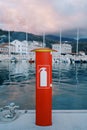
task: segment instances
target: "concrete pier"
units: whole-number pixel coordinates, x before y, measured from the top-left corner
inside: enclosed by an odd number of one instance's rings
[[[19,110],[20,114],[19,118],[18,118],[15,120],[11,122],[3,123],[5,122],[0,122],[0,130],[87,130],[87,110],[53,110],[52,112],[53,116],[53,120],[52,124],[53,122],[52,126],[44,127],[36,126],[35,123],[35,111],[33,110],[28,110],[26,114],[25,111],[26,110],[20,110],[20,112]]]

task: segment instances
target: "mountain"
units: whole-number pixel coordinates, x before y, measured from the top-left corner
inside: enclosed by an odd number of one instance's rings
[[[59,41],[60,39],[60,37],[59,36],[51,35],[46,35],[46,38],[52,40]],[[62,41],[70,41],[70,42],[75,40],[72,38],[62,37]]]
[[[22,32],[17,32],[11,31],[10,34],[10,41],[12,41],[17,40],[22,41],[26,39],[26,33]],[[5,31],[0,30],[0,43],[4,42],[8,42],[8,33],[9,32]],[[28,34],[28,40],[32,40],[30,41],[36,40],[37,41],[41,40],[41,37],[36,35],[30,34]]]
[[[78,41],[83,42],[87,42],[87,38],[80,38],[80,40]]]
[[[26,33],[22,32],[17,32],[11,31],[10,33],[11,37],[11,41],[15,40],[16,39],[20,40],[21,41],[25,40],[26,38]],[[43,41],[43,36],[31,34],[32,33],[28,33],[28,40],[34,41],[33,40],[39,41]],[[46,40],[49,44],[49,42],[53,42],[54,43],[59,41],[60,37],[59,36],[51,35],[46,35]],[[2,42],[8,41],[8,32],[6,31],[0,30],[0,40],[4,41]],[[70,38],[62,37],[62,41],[72,41],[75,39]]]
[[[46,46],[51,48],[52,46],[52,44],[59,43],[60,37],[55,35],[49,35],[51,34],[45,36],[45,38]],[[11,31],[10,34],[10,41],[18,40],[22,41],[26,39],[26,33],[24,32],[17,32]],[[72,48],[73,52],[76,52],[76,39],[72,38],[64,37],[62,37],[62,44],[64,42],[72,45]],[[87,55],[87,38],[82,38],[80,39],[79,40],[79,51],[85,51]],[[35,35],[35,34],[28,33],[27,36],[28,34],[28,41],[34,41],[32,40],[37,41],[38,41],[42,42],[43,40],[43,36],[39,35]],[[2,30],[0,30],[0,43],[3,43],[6,42],[4,43],[8,42],[8,31]],[[66,41],[68,42],[65,42]]]

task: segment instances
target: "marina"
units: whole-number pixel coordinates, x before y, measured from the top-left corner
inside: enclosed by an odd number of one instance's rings
[[[72,64],[79,63],[83,64],[87,63],[87,55],[80,55],[82,54],[76,55],[67,54],[65,55],[57,55],[56,58],[54,56],[52,62],[54,63],[52,64],[57,63],[62,63],[60,62],[65,63]],[[9,55],[2,55],[1,53],[0,58],[0,62],[4,62],[6,61],[10,62],[8,61],[13,62],[19,62],[25,60],[25,61],[29,61],[29,63],[35,63],[35,56],[32,57],[32,58],[28,56],[26,57],[25,55],[24,57],[17,55],[19,56],[11,55],[9,60]]]
[[[48,127],[38,126],[36,122],[36,114],[35,110],[36,106],[35,101],[36,101],[35,96],[35,76],[36,78],[35,69],[36,62],[35,59],[35,54],[30,51],[31,55],[29,58],[27,53],[25,53],[25,57],[23,54],[14,56],[10,52],[9,54],[11,55],[5,55],[1,54],[0,71],[0,124],[0,129],[7,130],[5,129],[9,130],[11,129],[16,130],[17,128],[20,130],[35,129],[44,129],[49,130],[53,129],[55,130],[59,128],[60,130],[64,130],[65,128],[68,130],[77,130],[82,129],[86,130],[87,126],[86,124],[87,112],[87,104],[85,99],[87,98],[87,85],[86,87],[87,82],[86,78],[87,76],[87,72],[85,71],[87,67],[87,56],[84,52],[80,52],[79,55],[75,54],[75,55],[66,54],[64,55],[60,54],[56,55],[56,59],[54,53],[52,53],[53,58],[52,65],[53,67],[52,72],[53,78],[52,107],[52,124]],[[44,67],[41,72],[46,72]],[[40,83],[43,87],[44,82]],[[23,126],[20,124],[22,122]],[[17,105],[14,104],[16,103]],[[16,109],[21,109],[19,110]]]
[[[0,0],[0,130],[87,130],[87,19],[86,15],[87,9],[86,10],[87,1],[73,0],[67,0],[62,1],[52,0],[18,0]]]
[[[20,41],[16,39],[13,41],[11,41],[10,31],[8,31],[8,41],[9,41],[8,43],[4,43],[0,44],[0,62],[3,61],[12,61],[10,62],[16,61],[14,62],[25,60],[29,62],[30,63],[35,63],[35,52],[30,52],[33,50],[38,48],[42,48],[46,47],[45,34],[43,34],[43,39],[42,43],[41,41],[37,42],[39,41],[28,41],[28,36],[26,32],[26,36],[25,40],[21,41]],[[52,62],[55,63],[66,63],[70,64],[81,63],[81,64],[83,63],[87,63],[87,56],[84,51],[79,51],[79,29],[77,29],[76,42],[76,49],[74,53],[72,51],[72,45],[68,42],[70,41],[62,41],[62,32],[60,29],[60,35],[59,39],[60,38],[58,42],[54,44],[55,43],[51,44],[53,50],[57,51],[55,52],[53,52],[52,55],[53,59],[52,57]]]
[[[53,78],[53,109],[60,110],[64,109],[63,110],[67,109],[71,110],[71,109],[75,110],[80,109],[87,109],[87,104],[86,100],[87,96],[87,71],[85,71],[87,68],[87,64],[69,64],[63,63],[59,64],[55,63],[57,64],[53,64],[53,68],[52,72]],[[28,63],[30,62],[23,61],[21,62],[14,63],[8,62],[0,62],[0,107],[2,107],[9,104],[10,102],[14,102],[21,107],[19,108],[22,109],[35,109],[35,63],[33,64]]]

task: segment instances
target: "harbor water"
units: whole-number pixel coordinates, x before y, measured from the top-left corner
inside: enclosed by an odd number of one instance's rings
[[[79,109],[79,110],[83,109],[87,109],[87,100],[86,102],[87,96],[87,64],[73,64],[62,63],[58,64],[53,64],[53,68],[52,72],[53,76],[53,91],[52,95],[53,99],[53,106],[52,104],[53,109],[58,110],[75,110]],[[13,102],[20,106],[20,109],[35,109],[35,64],[29,64],[29,63],[25,61],[21,61],[21,62],[14,63],[6,62],[0,62],[0,107],[2,107],[9,104],[9,103]]]

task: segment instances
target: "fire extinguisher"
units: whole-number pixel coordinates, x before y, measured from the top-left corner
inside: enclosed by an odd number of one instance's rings
[[[40,68],[40,86],[42,87],[46,87],[47,85],[47,72],[45,67],[41,67],[43,68]]]

